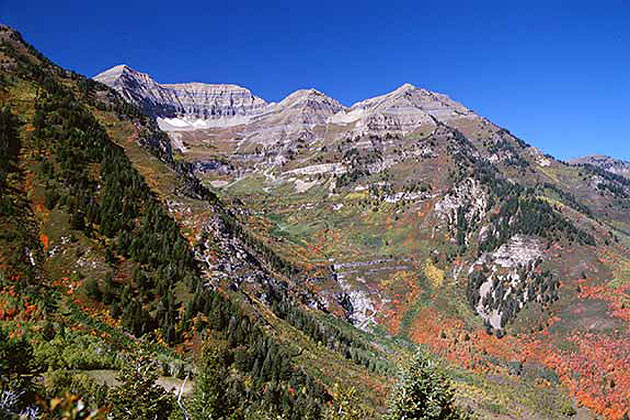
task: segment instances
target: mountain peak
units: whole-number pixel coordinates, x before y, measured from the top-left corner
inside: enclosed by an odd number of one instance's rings
[[[315,89],[311,88],[309,89],[300,89],[290,94],[278,103],[273,106],[275,115],[288,127],[289,131],[299,131],[306,127],[310,127],[325,124],[328,118],[345,109],[343,105],[333,98]]]
[[[148,74],[140,72],[125,64],[119,64],[100,73],[93,77],[93,79],[109,86],[117,89],[121,86],[129,86],[133,85],[135,87],[146,85],[155,85],[157,84]]]
[[[283,99],[278,105],[285,107],[293,107],[299,105],[309,107],[318,107],[324,106],[331,109],[334,113],[346,108],[337,101],[337,100],[313,88],[307,89],[300,89],[293,92]]]
[[[231,84],[209,84],[198,82],[171,84],[159,84],[148,74],[139,72],[125,64],[119,64],[95,76],[94,79],[116,89],[124,98],[140,107],[146,112],[160,119],[171,119],[175,127],[189,127],[188,120],[222,120],[220,121],[191,127],[204,128],[209,125],[218,125],[223,126],[240,124],[250,116],[259,114],[267,105],[266,101],[254,95],[246,88]]]
[[[325,94],[318,90],[313,88],[306,88],[304,89],[299,89],[293,92],[287,96],[287,98],[291,97],[312,96],[326,96]]]
[[[115,66],[106,71],[113,71],[111,72],[122,71],[135,71],[132,67],[128,65],[123,63]]]
[[[410,83],[405,83],[396,89],[395,88],[394,92],[401,92],[418,89],[416,86]]]
[[[382,111],[403,108],[421,110],[429,114],[438,119],[447,118],[451,116],[466,114],[471,114],[472,112],[459,103],[454,101],[445,95],[417,87],[409,83],[405,83],[393,91],[385,94],[358,102],[352,105],[351,109],[361,109],[378,111]]]
[[[101,79],[101,78],[113,75],[120,75],[126,72],[139,73],[128,65],[126,64],[120,64],[112,67],[94,76],[94,79],[97,80]]]

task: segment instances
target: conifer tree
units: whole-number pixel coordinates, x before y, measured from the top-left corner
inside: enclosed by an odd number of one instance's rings
[[[467,417],[457,409],[454,403],[454,391],[445,375],[433,359],[427,354],[420,351],[414,357],[410,365],[403,373],[398,385],[394,391],[391,399],[387,420],[459,420]]]
[[[146,356],[142,355],[131,363],[124,366],[117,378],[121,385],[110,390],[108,397],[111,407],[112,418],[119,420],[136,420],[140,419],[167,420],[174,407],[173,396],[156,383],[158,376],[158,366]]]
[[[198,373],[196,376],[190,411],[193,419],[220,419],[225,418],[234,411],[235,407],[226,395],[227,383],[226,378],[230,375],[224,363],[224,351],[216,347],[207,347],[204,351],[198,366]]]

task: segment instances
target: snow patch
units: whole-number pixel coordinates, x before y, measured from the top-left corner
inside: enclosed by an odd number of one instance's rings
[[[247,124],[251,120],[251,116],[243,115],[235,115],[209,119],[181,117],[171,118],[157,118],[158,126],[165,131],[190,131],[214,128],[224,128]]]

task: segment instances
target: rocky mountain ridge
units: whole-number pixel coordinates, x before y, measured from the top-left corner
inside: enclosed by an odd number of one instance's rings
[[[569,162],[574,165],[581,165],[585,164],[597,166],[607,171],[624,177],[630,179],[630,162],[621,159],[617,159],[609,156],[595,154],[574,159]]]
[[[165,128],[173,130],[227,125],[245,121],[250,117],[262,113],[267,104],[263,99],[255,96],[247,89],[236,85],[224,84],[208,84],[195,82],[175,84],[159,84],[147,74],[135,70],[126,65],[118,65],[97,75],[94,79],[116,89],[127,100],[158,119]]]
[[[311,130],[319,126],[337,126],[348,135],[381,134],[386,132],[404,134],[417,130],[422,126],[431,126],[461,118],[473,118],[475,113],[444,95],[419,88],[407,83],[389,93],[358,102],[349,107],[315,89],[299,89],[277,103],[270,103],[254,95],[247,89],[236,85],[199,83],[159,84],[146,73],[139,72],[125,65],[118,65],[97,75],[93,78],[119,91],[125,99],[137,105],[157,118],[161,128],[168,132],[189,131],[240,126],[250,126],[245,132],[260,131],[261,124],[268,127],[281,125],[288,129],[271,137],[277,140],[294,131]]]

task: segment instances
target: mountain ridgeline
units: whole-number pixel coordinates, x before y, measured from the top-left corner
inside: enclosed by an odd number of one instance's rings
[[[315,89],[302,89],[273,104],[236,85],[193,83],[163,84],[127,66],[119,65],[90,79],[54,65],[7,26],[0,27],[0,341],[0,413],[7,418],[223,419],[504,418],[569,418],[575,414],[622,419],[630,405],[630,352],[628,336],[630,277],[630,185],[621,163],[601,158],[565,163],[552,158],[445,95],[406,84],[387,94],[346,106]]]

